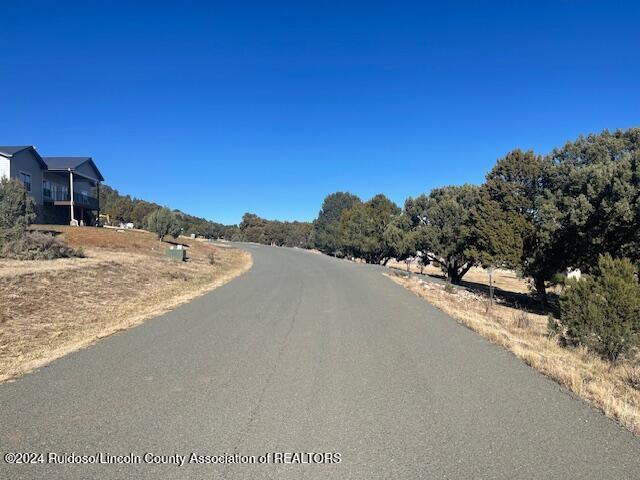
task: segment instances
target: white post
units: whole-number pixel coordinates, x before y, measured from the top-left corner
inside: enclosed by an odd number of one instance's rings
[[[70,217],[71,215],[70,225],[75,226],[77,223],[74,216],[74,199],[73,178],[73,174],[70,168],[67,170],[69,171],[70,187]]]

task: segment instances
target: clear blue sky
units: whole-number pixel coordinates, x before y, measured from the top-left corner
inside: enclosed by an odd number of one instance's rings
[[[544,153],[581,133],[640,125],[640,8],[635,1],[382,2],[328,1],[193,2],[29,1],[0,2],[0,103],[0,144],[34,144],[43,155],[92,155],[109,183],[120,191],[225,223],[236,223],[247,210],[268,218],[313,220],[326,193],[345,189],[366,198],[383,191],[401,205],[405,198],[444,184],[479,183],[497,158],[516,146]]]

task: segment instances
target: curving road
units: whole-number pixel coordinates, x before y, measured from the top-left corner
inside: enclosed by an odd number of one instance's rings
[[[64,464],[9,465],[0,459],[0,478],[337,478],[363,478],[622,479],[640,478],[640,442],[618,426],[506,352],[488,342],[381,275],[381,268],[354,264],[299,250],[247,245],[254,257],[254,267],[242,277],[176,310],[64,358],[13,383],[0,385],[0,451],[17,452],[135,455],[239,454],[259,456],[269,452],[339,452],[341,463],[313,464],[222,465],[202,464],[72,465]]]

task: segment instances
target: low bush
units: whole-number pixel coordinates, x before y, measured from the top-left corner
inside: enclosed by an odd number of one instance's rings
[[[629,354],[637,347],[640,336],[640,285],[636,277],[633,264],[627,259],[614,259],[609,254],[599,257],[597,266],[593,274],[582,280],[568,280],[566,289],[560,299],[560,315],[556,328],[561,337],[562,342],[570,346],[583,345],[608,360],[615,361],[622,355]]]
[[[82,249],[74,249],[68,246],[60,240],[49,234],[33,231],[24,233],[4,242],[0,248],[0,256],[4,258],[22,260],[48,260],[60,258],[80,257],[84,257],[84,253]]]
[[[451,282],[447,281],[446,283],[445,281],[444,291],[449,294],[454,294],[456,293],[456,289],[452,284]]]

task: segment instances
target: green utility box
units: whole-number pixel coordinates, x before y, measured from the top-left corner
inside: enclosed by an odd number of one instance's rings
[[[177,261],[186,261],[186,250],[184,249],[166,249],[165,252],[166,256],[172,260]]]

